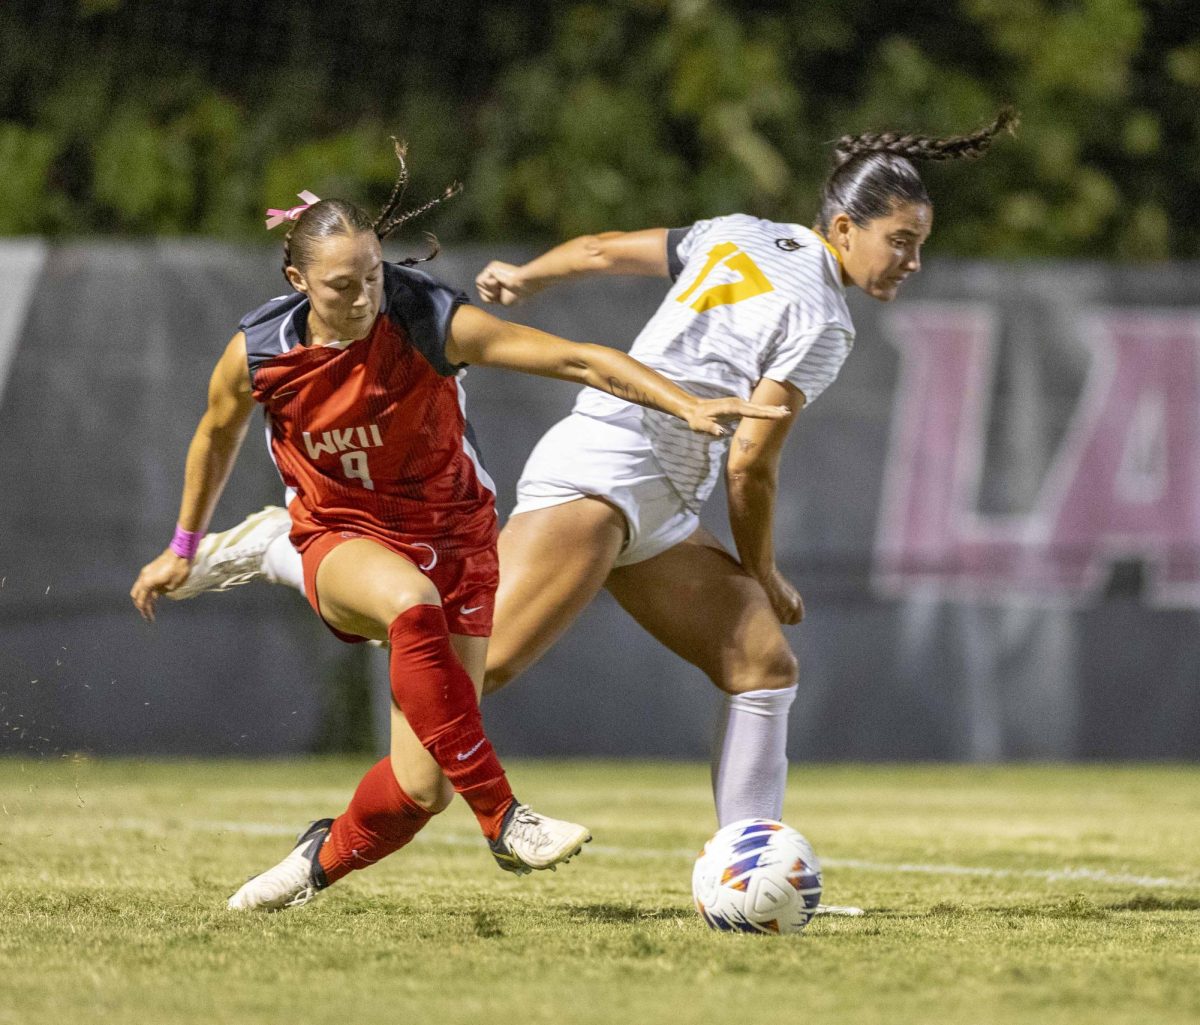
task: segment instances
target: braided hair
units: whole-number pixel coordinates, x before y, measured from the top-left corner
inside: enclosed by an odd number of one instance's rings
[[[393,137],[392,141],[400,169],[387,201],[378,216],[373,219],[355,204],[339,199],[320,200],[305,209],[286,234],[283,243],[283,269],[286,277],[287,268],[293,266],[302,271],[311,263],[313,251],[319,242],[331,236],[355,234],[370,231],[381,241],[393,234],[396,230],[462,191],[461,183],[454,181],[436,197],[414,208],[404,209],[404,197],[409,179],[406,144]],[[426,232],[425,237],[431,248],[425,256],[406,258],[400,264],[410,266],[431,260],[441,251],[435,236]]]
[[[860,228],[876,218],[889,215],[897,204],[931,202],[914,162],[920,160],[975,159],[986,152],[995,136],[1003,132],[1014,133],[1019,121],[1016,111],[1005,106],[990,123],[972,134],[938,138],[893,132],[871,132],[840,138],[835,145],[833,168],[822,189],[817,229],[828,235],[831,221],[839,212],[844,213]]]

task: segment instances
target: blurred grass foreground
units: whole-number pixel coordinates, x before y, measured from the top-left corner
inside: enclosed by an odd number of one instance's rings
[[[305,908],[274,915],[227,912],[223,902],[245,877],[276,862],[310,818],[340,812],[363,765],[339,760],[252,762],[113,762],[0,760],[0,968],[2,1025],[60,1022],[268,1023],[334,1014],[350,1000],[359,1020],[581,1022],[727,1023],[743,1007],[772,1008],[813,1023],[1089,1023],[1183,1025],[1200,1017],[1194,966],[1200,953],[1200,879],[1193,854],[1200,842],[1200,770],[1194,767],[799,766],[793,770],[785,819],[809,836],[825,864],[825,900],[864,906],[864,918],[816,918],[800,936],[775,938],[708,932],[690,904],[691,861],[713,827],[706,766],[691,763],[517,762],[511,774],[524,800],[590,824],[596,841],[562,871],[518,879],[498,872],[461,801],[431,823],[408,849],[341,882]]]

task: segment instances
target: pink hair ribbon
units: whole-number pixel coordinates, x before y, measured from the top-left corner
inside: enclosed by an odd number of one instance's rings
[[[287,210],[271,209],[266,210],[268,216],[265,223],[267,230],[271,230],[278,226],[285,221],[296,221],[303,212],[315,203],[320,201],[318,197],[306,190],[298,193],[298,197],[305,201],[302,205],[298,205]]]

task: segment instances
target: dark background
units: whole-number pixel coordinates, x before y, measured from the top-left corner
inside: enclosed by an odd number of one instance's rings
[[[294,592],[259,584],[163,607],[153,627],[139,620],[126,595],[139,566],[163,548],[175,519],[185,448],[203,407],[206,377],[241,313],[280,289],[274,248],[161,241],[61,244],[46,248],[0,407],[0,706],[0,751],[33,752],[272,754],[371,747],[375,742],[369,707],[387,698],[385,661],[377,653],[337,643]],[[1155,608],[1138,564],[1115,559],[1100,590],[1045,602],[1019,591],[966,602],[916,585],[895,597],[877,587],[874,548],[899,384],[899,354],[885,317],[929,302],[985,303],[1002,326],[989,433],[1002,441],[1008,422],[1037,423],[1032,447],[990,443],[981,511],[1022,513],[1078,402],[1089,365],[1077,358],[1089,308],[1163,307],[1188,311],[1200,305],[1195,268],[1133,271],[1092,265],[1027,267],[936,261],[906,287],[906,297],[887,308],[851,293],[859,341],[838,382],[803,414],[784,455],[777,532],[780,565],[805,594],[808,618],[788,632],[801,663],[801,696],[792,717],[791,755],[808,759],[1194,758],[1200,751],[1196,608]],[[702,757],[708,750],[717,694],[701,674],[652,641],[603,595],[539,666],[485,704],[485,718],[500,749],[515,753]],[[569,408],[573,387],[520,375],[472,368],[467,375],[468,411],[507,513],[521,464],[542,431]],[[521,310],[522,319],[565,336],[625,345],[664,292],[656,281],[609,279],[549,292]],[[220,530],[281,495],[258,427],[253,427],[214,523]],[[451,247],[432,267],[463,288],[488,255],[528,256],[512,249]],[[721,492],[705,509],[705,522],[727,537]],[[1055,318],[1055,309],[1075,310],[1078,319]]]
[[[418,199],[459,178],[468,190],[438,221],[438,231],[461,241],[553,240],[587,231],[679,224],[734,210],[809,221],[835,138],[873,128],[944,134],[972,130],[1009,102],[1023,112],[1023,129],[967,174],[958,165],[928,168],[939,217],[930,252],[976,257],[1052,256],[1146,261],[1200,256],[1200,5],[1162,0],[805,0],[791,3],[756,0],[609,0],[605,2],[349,0],[333,5],[309,0],[6,0],[0,17],[0,233],[259,236],[262,208],[288,206],[301,188],[369,203],[382,203],[394,175],[388,135],[408,138]]]
[[[409,140],[415,202],[459,178],[466,190],[427,221],[447,248],[434,270],[464,287],[490,256],[523,256],[578,232],[679,224],[735,210],[809,224],[835,138],[872,128],[947,134],[983,125],[1007,102],[1022,111],[1022,128],[978,162],[925,168],[936,212],[927,268],[900,301],[984,301],[1005,322],[983,511],[1021,511],[1084,387],[1079,338],[1092,306],[1195,308],[1200,231],[1200,8],[1190,2],[922,0],[507,2],[346,0],[335,6],[308,0],[8,0],[0,8],[0,747],[12,752],[269,753],[365,748],[376,743],[369,707],[387,694],[378,657],[331,639],[298,596],[256,585],[166,609],[154,628],[137,621],[125,597],[137,568],[163,546],[173,522],[186,443],[202,408],[206,375],[241,313],[283,289],[262,210],[290,205],[301,189],[378,205],[394,180],[390,135]],[[805,416],[785,457],[779,560],[804,591],[810,616],[791,636],[802,663],[803,696],[793,716],[793,758],[1195,757],[1199,743],[1196,611],[1152,607],[1137,560],[1116,560],[1102,592],[1067,607],[1012,598],[969,604],[914,592],[884,596],[873,585],[871,563],[900,364],[877,306],[853,296],[860,341],[839,382]],[[698,673],[642,637],[603,596],[537,669],[487,706],[501,751],[702,756],[716,699]],[[522,461],[541,431],[570,406],[571,388],[475,370],[466,381],[471,413],[506,511]],[[571,337],[627,345],[662,293],[656,283],[614,280],[563,290],[521,311],[521,318]],[[219,529],[280,496],[274,474],[253,432],[215,524]],[[1036,422],[1034,451],[1001,443]],[[423,245],[415,229],[389,249],[398,257]],[[705,519],[722,533],[725,509],[718,494]]]

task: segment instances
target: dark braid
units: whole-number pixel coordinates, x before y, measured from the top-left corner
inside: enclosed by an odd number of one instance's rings
[[[407,145],[396,138],[392,137],[395,153],[400,166],[400,171],[388,200],[373,224],[373,228],[378,238],[382,241],[403,225],[421,216],[444,201],[460,193],[463,187],[460,182],[454,181],[443,190],[442,194],[413,209],[404,210],[402,205],[409,178],[406,159]],[[431,248],[430,253],[420,258],[409,258],[401,262],[406,266],[429,261],[436,257],[441,249],[435,236],[425,232],[425,237]]]
[[[375,221],[374,228],[379,237],[386,237],[387,231],[380,228],[400,208],[409,180],[409,173],[406,160],[407,144],[402,142],[393,136],[392,140],[395,154],[400,165],[400,170],[387,201]]]
[[[302,271],[309,265],[315,245],[323,239],[337,235],[371,232],[382,241],[402,226],[462,191],[462,184],[454,182],[439,196],[412,210],[403,210],[403,200],[409,179],[405,144],[392,137],[400,169],[388,199],[378,217],[373,220],[356,205],[340,199],[320,200],[305,209],[284,237],[284,272],[290,266],[295,266]],[[405,266],[412,266],[433,259],[440,250],[436,237],[426,232],[425,237],[432,250],[424,257],[410,257],[400,262]]]
[[[1004,107],[990,124],[971,134],[938,138],[893,132],[864,133],[857,136],[843,136],[834,147],[835,169],[857,156],[870,152],[886,152],[914,160],[941,160],[980,157],[988,149],[994,137],[1004,130],[1013,135],[1020,119],[1012,107]]]
[[[1020,120],[1012,107],[1004,107],[990,124],[971,134],[939,138],[894,132],[869,132],[854,136],[844,136],[835,144],[833,169],[822,190],[818,229],[827,234],[833,217],[844,212],[858,227],[865,227],[870,220],[889,214],[897,204],[931,202],[914,162],[918,160],[972,159],[984,155],[996,135],[1006,131],[1013,135]]]

